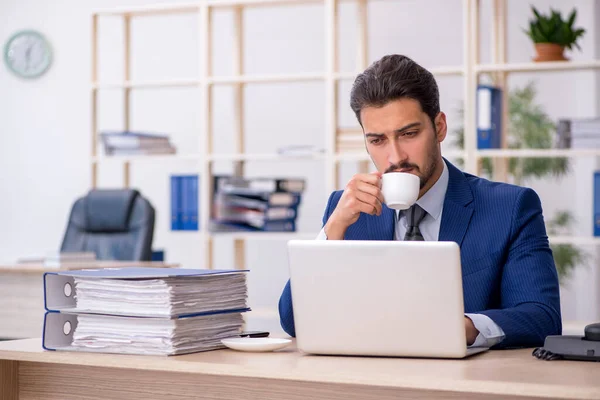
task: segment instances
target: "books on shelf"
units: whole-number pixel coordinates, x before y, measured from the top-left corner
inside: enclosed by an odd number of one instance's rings
[[[477,103],[477,145],[478,149],[496,149],[501,147],[502,131],[502,90],[492,86],[482,85],[478,85],[476,96]]]
[[[106,156],[129,155],[141,155],[172,154],[176,153],[176,148],[170,142],[168,135],[129,131],[105,131],[99,133],[100,139],[104,146]]]
[[[296,231],[296,222],[298,215],[298,210],[305,187],[305,180],[294,178],[245,178],[237,176],[215,176],[210,230],[216,232],[249,231],[292,232]]]
[[[221,339],[238,336],[241,332],[243,324],[242,313],[248,311],[247,298],[246,270],[210,270],[132,267],[45,273],[44,278],[44,296],[46,311],[44,326],[43,345],[45,349],[133,354],[172,355],[223,348]]]
[[[197,231],[199,228],[199,175],[172,175],[170,179],[171,224],[171,230],[176,230]]]
[[[600,148],[600,118],[581,118],[577,119],[559,119],[557,126],[556,146],[559,148],[568,149],[568,148],[579,149]]]
[[[285,146],[277,148],[277,154],[284,156],[296,157],[297,156],[311,156],[323,154],[325,153],[325,150],[316,146],[308,145],[291,145],[289,146]]]
[[[222,193],[226,193],[242,195],[245,194],[252,195],[273,192],[302,193],[305,188],[305,180],[298,178],[246,178],[235,176],[219,177],[218,175],[215,184],[216,190]]]
[[[296,224],[295,220],[287,220],[265,221],[259,224],[255,225],[251,222],[242,221],[212,220],[210,226],[211,232],[254,232],[258,231],[267,232],[296,232]]]

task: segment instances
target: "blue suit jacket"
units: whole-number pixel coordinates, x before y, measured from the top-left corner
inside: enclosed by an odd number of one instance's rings
[[[484,313],[503,329],[507,337],[496,348],[540,346],[547,335],[562,334],[558,277],[545,229],[540,199],[533,190],[508,184],[492,182],[463,172],[446,161],[449,171],[449,181],[443,208],[439,237],[439,241],[453,241],[460,245],[461,255],[465,313]],[[384,206],[381,216],[361,214],[358,220],[346,230],[345,240],[394,240],[395,225],[395,211]],[[293,312],[289,280],[278,302],[282,328],[291,336],[295,336]],[[342,191],[337,191],[330,196],[323,219],[324,225],[341,197]]]

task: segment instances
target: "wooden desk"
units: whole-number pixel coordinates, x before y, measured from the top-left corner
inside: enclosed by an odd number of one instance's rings
[[[39,264],[26,264],[0,265],[0,338],[34,338],[41,336],[44,312],[43,289],[43,276],[44,272],[78,269],[139,266],[154,267],[176,267],[176,264],[165,264],[161,262],[129,262],[95,261],[97,262],[74,263],[64,264],[60,267],[50,267]]]
[[[23,400],[42,399],[51,400],[98,399],[125,400],[158,399],[295,399],[300,400],[323,399],[400,399],[417,398],[440,399],[535,399],[600,399],[600,363],[559,361],[541,361],[531,357],[531,350],[492,351],[464,360],[437,360],[388,358],[311,356],[297,352],[292,348],[270,353],[246,353],[224,350],[173,357],[132,356],[86,353],[42,351],[40,338],[0,343],[0,400]]]

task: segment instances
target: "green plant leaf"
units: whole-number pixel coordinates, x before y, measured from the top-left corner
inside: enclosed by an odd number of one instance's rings
[[[550,14],[546,15],[539,12],[533,5],[531,8],[535,18],[529,21],[529,29],[526,33],[534,43],[554,43],[565,47],[571,50],[575,47],[580,50],[582,50],[577,42],[579,38],[581,38],[585,31],[580,28],[574,28],[574,24],[577,16],[577,10],[573,9],[565,21],[560,11],[550,8]]]
[[[534,14],[538,20],[542,18],[539,13],[537,9],[533,6],[531,6],[532,10]]]
[[[550,21],[549,21],[545,19],[541,19],[540,21],[539,19],[539,23],[537,26],[541,33],[544,38],[550,38],[553,32],[553,29],[551,25]]]
[[[576,18],[577,12],[577,10],[575,9],[573,9],[569,17],[568,22],[568,26],[572,31],[573,25],[574,23]]]
[[[559,277],[559,281],[564,282],[568,280],[571,277],[574,270],[577,266],[587,263],[588,259],[588,255],[580,249],[570,244],[560,244],[556,245],[551,245],[551,248],[557,271]]]

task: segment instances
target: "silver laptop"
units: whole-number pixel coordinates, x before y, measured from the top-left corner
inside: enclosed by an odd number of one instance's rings
[[[320,354],[416,357],[461,358],[486,350],[486,348],[467,348],[466,343],[460,250],[455,242],[352,241],[291,240],[288,244],[292,296],[298,349],[307,353]]]

